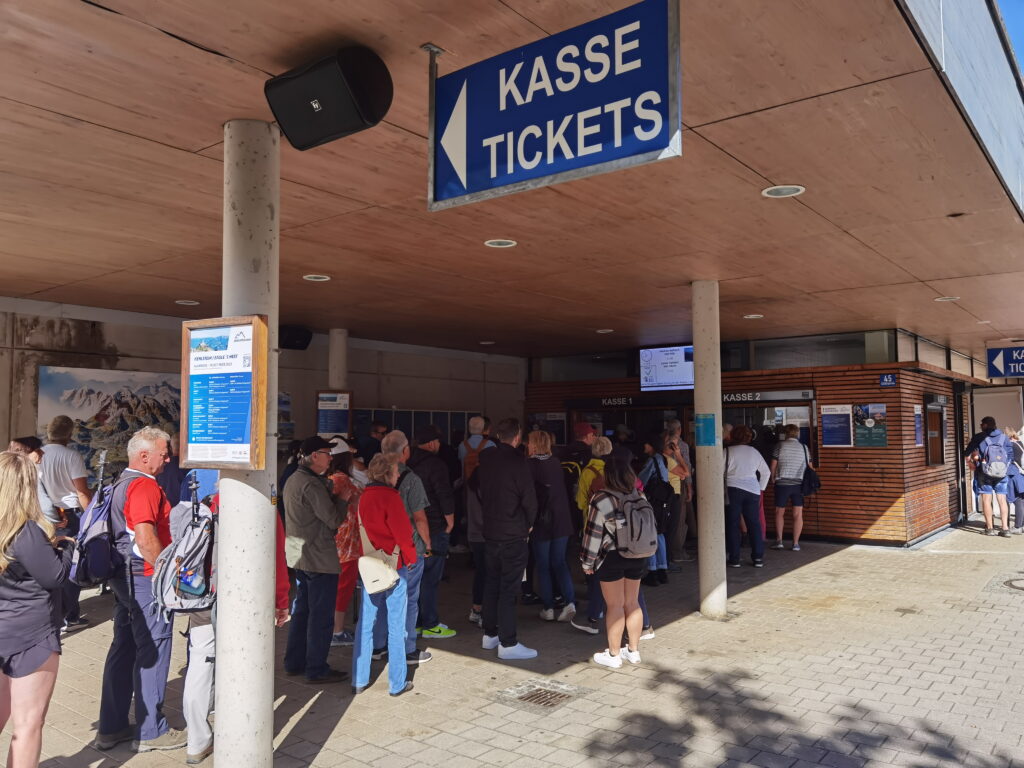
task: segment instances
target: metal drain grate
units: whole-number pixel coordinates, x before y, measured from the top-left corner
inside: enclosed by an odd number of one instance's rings
[[[547,708],[554,708],[574,698],[566,693],[542,689],[538,689],[531,692],[526,693],[518,697],[518,701]]]
[[[547,714],[573,700],[594,693],[589,689],[546,678],[535,678],[526,680],[512,687],[497,692],[493,695],[498,702],[515,708],[540,714]]]

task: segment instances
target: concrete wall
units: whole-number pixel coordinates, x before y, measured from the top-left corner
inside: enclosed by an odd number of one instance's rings
[[[5,444],[10,437],[36,433],[38,367],[42,365],[164,372],[180,371],[181,318],[141,314],[0,297],[0,436]],[[349,375],[354,407],[481,411],[496,419],[511,415],[522,417],[527,367],[525,358],[421,347],[350,338]],[[282,350],[279,373],[279,390],[292,394],[292,415],[299,436],[315,432],[315,391],[327,388],[327,336],[316,333],[307,351]]]
[[[985,0],[900,0],[908,10],[936,64],[951,86],[1019,210],[1024,211],[1024,100],[1017,75],[1002,45],[1001,30],[994,19]]]

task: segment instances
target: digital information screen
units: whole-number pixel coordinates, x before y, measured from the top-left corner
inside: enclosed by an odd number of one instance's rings
[[[640,389],[645,392],[654,391],[694,389],[694,379],[693,346],[675,346],[643,349],[639,351],[640,361]]]

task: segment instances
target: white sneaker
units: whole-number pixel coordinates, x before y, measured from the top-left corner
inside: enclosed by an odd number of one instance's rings
[[[498,636],[493,636],[483,635],[482,642],[482,648],[485,650],[493,650],[499,646],[499,640]]]
[[[468,620],[478,626],[482,627],[482,616],[481,612],[471,609],[468,616]]]
[[[799,544],[794,544],[792,547],[792,551],[797,552],[801,550],[801,548]]]
[[[772,549],[777,550],[782,550],[785,548],[783,543],[781,540],[777,540],[775,544],[772,547]]]
[[[643,629],[639,639],[642,640],[647,640],[654,639],[656,635],[653,626],[648,626]]]
[[[593,661],[597,664],[611,668],[622,668],[622,661],[621,654],[614,656],[607,650],[593,654]]]
[[[632,664],[636,665],[641,663],[641,656],[639,650],[635,651],[631,651],[627,648],[622,648],[620,651],[620,657]]]
[[[518,642],[515,646],[508,647],[502,646],[498,646],[498,658],[505,660],[525,660],[537,657],[538,652],[525,646]]]
[[[576,608],[574,603],[567,603],[562,609],[557,618],[557,622],[568,622],[575,616]]]
[[[554,608],[547,608],[540,611],[539,615],[542,620],[549,621],[554,621],[555,617]]]

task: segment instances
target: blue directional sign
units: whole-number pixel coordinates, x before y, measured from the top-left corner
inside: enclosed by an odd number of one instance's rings
[[[645,0],[639,4],[446,75],[435,80],[431,152],[430,210],[436,210],[652,161],[681,155],[678,0]]]
[[[987,350],[988,378],[1024,377],[1024,347],[1008,347],[1006,348],[991,348]]]

